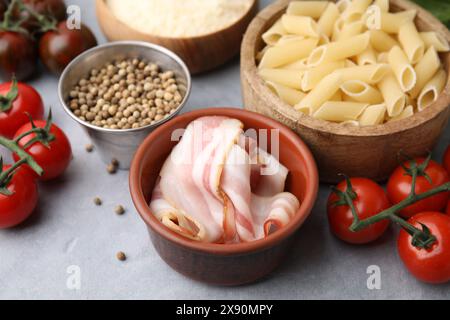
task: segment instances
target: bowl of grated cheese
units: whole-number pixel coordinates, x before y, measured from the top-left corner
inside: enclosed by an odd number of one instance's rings
[[[238,54],[242,37],[248,25],[256,14],[258,7],[258,0],[138,0],[131,1],[114,0],[96,0],[96,7],[97,18],[100,26],[108,40],[112,41],[131,40],[145,41],[163,46],[173,51],[183,59],[193,74],[209,71],[225,63]]]

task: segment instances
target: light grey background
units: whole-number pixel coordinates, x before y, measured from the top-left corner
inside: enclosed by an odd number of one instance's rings
[[[133,207],[128,189],[128,172],[122,172],[113,176],[107,174],[104,165],[95,153],[87,154],[83,146],[90,141],[77,125],[65,115],[57,100],[57,78],[43,73],[39,78],[31,82],[43,96],[47,107],[52,106],[56,123],[62,127],[69,136],[73,147],[74,157],[69,170],[62,180],[40,185],[40,201],[38,211],[24,225],[14,229],[0,231],[0,299],[250,299],[404,299],[450,299],[450,285],[432,286],[419,283],[406,272],[396,252],[396,238],[398,230],[395,226],[376,244],[359,247],[346,245],[332,236],[328,230],[325,207],[330,186],[322,185],[319,198],[311,216],[298,233],[295,248],[281,267],[267,279],[255,284],[236,288],[214,287],[191,281],[172,270],[161,260],[150,244],[146,228]],[[194,78],[193,92],[185,111],[212,106],[241,106],[239,71],[239,61],[235,60],[216,71]],[[69,0],[68,3],[82,5],[83,21],[91,27],[101,42],[105,40],[96,22],[93,0]],[[366,269],[372,264],[381,267],[382,290],[368,290]],[[81,267],[81,290],[70,290],[66,288],[67,269],[71,264]],[[450,125],[435,152],[436,159],[440,159],[444,149],[450,139]],[[127,210],[126,214],[120,217],[114,214],[113,209],[118,204],[123,204]],[[126,262],[117,262],[115,255],[120,249],[129,256]],[[104,201],[103,207],[94,207],[92,200],[95,196],[100,196]],[[272,1],[262,0],[264,6]]]

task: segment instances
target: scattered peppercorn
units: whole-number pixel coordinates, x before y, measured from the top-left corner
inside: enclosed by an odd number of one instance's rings
[[[139,59],[127,59],[109,63],[98,69],[91,70],[89,76],[80,80],[69,93],[68,105],[74,114],[81,120],[97,126],[109,129],[132,129],[150,125],[167,118],[177,110],[183,99],[183,93],[186,89],[177,80],[173,71],[162,71],[156,63],[149,63]]]
[[[112,164],[109,164],[107,167],[107,172],[110,174],[115,174],[117,171],[117,167]]]
[[[117,253],[116,256],[119,261],[124,261],[126,260],[126,256],[124,252],[121,251]]]
[[[120,164],[118,160],[114,158],[111,160],[111,164],[116,167],[119,167],[119,163]]]
[[[85,147],[86,151],[89,153],[91,153],[93,151],[94,147],[92,144],[87,144]]]
[[[101,198],[97,197],[95,197],[94,200],[95,205],[100,206],[102,205],[102,201]]]
[[[125,212],[125,210],[123,206],[122,205],[118,205],[117,207],[116,205],[115,212],[118,215],[123,215]]]

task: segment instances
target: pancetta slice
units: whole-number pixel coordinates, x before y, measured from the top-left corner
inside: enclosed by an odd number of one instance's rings
[[[191,239],[205,242],[226,243],[245,242],[260,239],[284,226],[290,221],[300,205],[296,197],[289,193],[283,192],[288,171],[275,157],[258,148],[256,140],[244,136],[242,123],[237,120],[224,117],[203,117],[194,121],[187,127],[181,140],[174,149],[162,168],[159,181],[154,190],[150,207],[154,215],[167,227]]]

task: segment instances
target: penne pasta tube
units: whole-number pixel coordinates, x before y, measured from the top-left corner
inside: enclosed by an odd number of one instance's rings
[[[410,91],[416,83],[417,78],[415,71],[409,62],[409,61],[405,54],[400,47],[396,46],[391,49],[388,55],[388,61],[400,86],[404,92]]]
[[[370,65],[377,64],[377,58],[376,53],[372,47],[373,46],[369,45],[364,52],[356,56],[356,60],[358,65]]]
[[[287,9],[287,14],[291,15],[308,16],[316,19],[322,16],[327,7],[328,3],[327,1],[291,1]]]
[[[388,58],[389,52],[383,52],[379,53],[379,54],[377,58],[378,63],[384,63],[388,64],[389,63]]]
[[[289,64],[282,67],[282,69],[289,69],[300,70],[304,70],[308,69],[307,64],[306,58],[299,60]]]
[[[274,68],[282,66],[307,57],[317,45],[318,41],[317,39],[301,39],[303,40],[291,41],[278,45],[274,46],[268,49],[261,60],[259,67],[262,68]]]
[[[332,2],[329,2],[325,10],[318,21],[318,25],[319,31],[323,34],[324,34],[329,38],[331,38],[333,31],[334,25],[340,15],[340,13],[336,4]]]
[[[331,98],[339,89],[342,82],[342,76],[338,73],[332,73],[320,81],[315,88],[310,91],[301,102],[296,105],[294,108],[306,114],[310,115],[314,113],[320,106]]]
[[[345,68],[354,67],[358,66],[357,65],[354,61],[350,59],[346,59],[345,62]]]
[[[344,24],[341,31],[340,32],[333,35],[333,41],[338,41],[348,39],[353,37],[359,34],[361,34],[364,29],[364,25],[361,21],[358,21],[347,24]]]
[[[375,0],[374,3],[375,6],[379,7],[382,12],[389,12],[389,0]]]
[[[305,40],[305,37],[303,36],[298,35],[294,35],[288,34],[290,35],[283,35],[278,41],[276,45],[277,46],[281,46],[294,42]]]
[[[428,107],[435,102],[436,102],[439,96],[444,89],[447,79],[447,73],[442,69],[437,72],[435,76],[427,83],[421,92],[418,98],[417,103],[418,110],[421,111]]]
[[[302,92],[298,90],[285,86],[281,84],[269,81],[266,84],[273,92],[285,102],[290,105],[293,106],[297,104],[304,98],[305,94]]]
[[[375,6],[371,6],[368,10],[366,21],[366,25],[369,30],[381,30],[385,32],[394,34],[399,32],[400,28],[405,24],[413,21],[416,15],[416,10],[412,10],[404,11],[397,13],[390,13],[381,11],[379,7]]]
[[[281,37],[287,34],[287,32],[283,27],[281,19],[279,19],[269,30],[265,32],[262,36],[263,41],[268,45],[274,45],[279,41]]]
[[[365,126],[378,125],[383,123],[385,118],[387,109],[385,103],[380,103],[382,104],[371,105],[366,108],[362,114],[359,119],[359,123],[361,126]]]
[[[265,46],[262,50],[257,53],[256,58],[257,61],[260,62],[267,51],[270,47],[271,46]]]
[[[358,21],[363,17],[363,15],[369,6],[371,4],[372,0],[354,0],[350,2],[350,4],[342,14],[343,18],[344,19],[346,23],[350,23]]]
[[[338,61],[336,62],[331,62],[325,63],[316,67],[311,68],[305,71],[302,78],[301,87],[303,91],[308,91],[312,89],[326,76],[336,70],[344,67],[344,61]]]
[[[417,30],[417,29],[413,21],[403,24],[400,29],[398,34],[398,38],[409,60],[412,64],[416,64],[423,57],[425,50],[425,45]]]
[[[344,101],[328,101],[323,103],[320,107],[313,115],[314,118],[335,122],[342,122],[346,121],[357,120],[364,111],[368,106],[368,104],[364,103]]]
[[[404,108],[404,109],[398,116],[392,117],[388,119],[388,122],[398,121],[409,117],[413,115],[414,114],[414,110],[413,106],[409,105],[408,106]]]
[[[304,16],[300,16],[288,15],[286,14],[282,16],[282,24],[284,28],[288,33],[293,34],[311,37],[319,37],[319,29],[317,23],[310,17]]]
[[[427,48],[427,49],[432,46],[439,52],[445,52],[450,51],[450,46],[446,39],[440,34],[436,32],[420,32],[419,34],[424,43]]]
[[[366,33],[347,39],[340,41],[331,43],[318,47],[312,51],[308,58],[308,65],[312,66],[316,66],[324,62],[336,61],[343,60],[349,57],[357,55],[361,53],[366,49],[369,44],[370,37],[369,33]]]
[[[389,51],[395,46],[400,44],[392,37],[388,34],[381,30],[370,30],[370,41],[372,46],[376,51],[381,52]]]
[[[430,47],[427,51],[423,57],[415,67],[415,71],[417,76],[417,80],[415,86],[410,92],[411,98],[416,98],[420,93],[425,85],[433,76],[441,66],[441,62],[437,53],[434,47]]]
[[[371,104],[378,104],[383,102],[383,97],[379,91],[375,88],[371,86],[366,83],[359,80],[350,80],[342,84],[340,88],[342,92],[354,101],[366,103]]]
[[[375,84],[379,82],[387,75],[390,70],[389,66],[386,64],[375,64],[377,65],[372,65],[358,66],[341,69],[334,71],[341,74],[343,82],[351,80],[359,80],[369,84]]]
[[[278,83],[291,88],[301,90],[301,85],[302,71],[297,70],[279,69],[273,69],[267,68],[265,69],[260,69],[259,74],[265,81]]]
[[[386,104],[387,112],[390,117],[394,117],[400,114],[403,110],[405,106],[406,98],[400,86],[395,77],[391,72],[382,79],[378,85],[379,88]]]
[[[340,13],[343,13],[351,4],[351,0],[340,0],[336,2],[337,7]]]
[[[342,101],[343,99],[342,93],[339,89],[330,99],[330,101]]]

